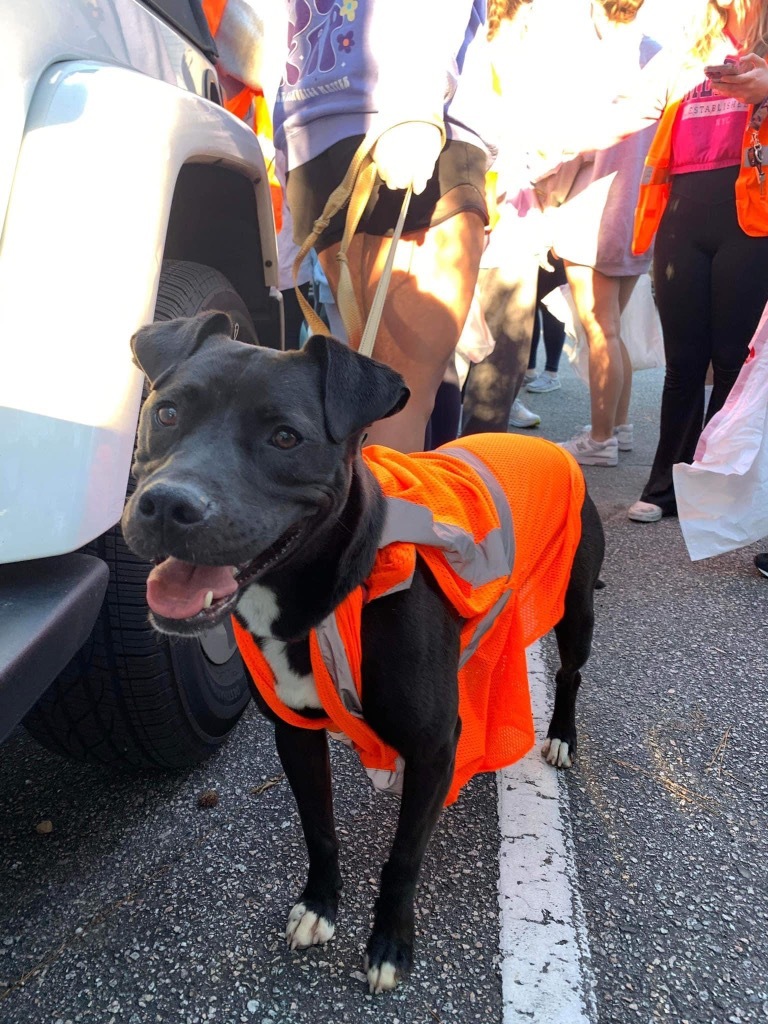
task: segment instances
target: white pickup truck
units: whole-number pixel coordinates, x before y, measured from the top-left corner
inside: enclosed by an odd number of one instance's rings
[[[143,585],[149,568],[128,553],[119,531],[142,392],[142,377],[130,360],[129,337],[142,324],[211,308],[229,311],[243,340],[280,339],[282,324],[274,224],[264,160],[254,131],[221,107],[215,46],[198,0],[4,0],[0,5],[0,409],[0,742],[21,722],[48,747],[67,756],[128,767],[180,768],[204,758],[224,742],[249,700],[248,684],[230,631],[222,627],[197,642],[171,642],[156,635],[147,622]]]

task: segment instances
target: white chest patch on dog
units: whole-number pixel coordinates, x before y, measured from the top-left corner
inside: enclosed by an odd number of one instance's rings
[[[294,672],[289,663],[286,653],[286,643],[273,637],[272,628],[281,613],[273,590],[254,583],[244,591],[238,603],[237,611],[249,631],[260,640],[261,650],[275,677],[276,692],[283,703],[295,710],[300,710],[308,707],[318,709],[322,708],[312,674],[302,676]]]
[[[322,710],[322,704],[319,698],[312,674],[300,676],[291,669],[286,654],[286,643],[275,639],[262,640],[261,650],[274,675],[276,691],[283,703],[295,710],[301,710],[308,707]]]
[[[275,593],[271,590],[258,584],[252,584],[244,590],[238,602],[237,611],[242,618],[247,628],[255,637],[264,638],[272,637],[272,627],[279,617],[280,612]]]

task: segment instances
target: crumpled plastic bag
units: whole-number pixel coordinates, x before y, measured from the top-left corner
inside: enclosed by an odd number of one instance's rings
[[[650,276],[644,273],[639,279],[621,318],[621,335],[628,352],[634,371],[665,366],[665,360],[661,324],[652,291]],[[542,300],[552,314],[566,326],[566,341],[563,350],[579,376],[589,384],[589,354],[587,338],[577,313],[570,288],[567,284],[554,289]]]
[[[710,421],[702,432],[692,464],[677,464],[672,468],[679,521],[690,557],[697,560],[734,550],[755,542],[768,535],[768,305],[750,345],[749,354],[723,407]]]
[[[468,315],[457,345],[456,352],[470,363],[479,363],[494,350],[495,342],[486,321],[483,311],[479,293],[479,287],[476,287],[472,298]]]
[[[460,387],[466,382],[472,363],[479,363],[491,353],[495,346],[495,340],[492,335],[485,318],[480,297],[479,285],[476,285],[467,318],[455,351],[455,361]]]

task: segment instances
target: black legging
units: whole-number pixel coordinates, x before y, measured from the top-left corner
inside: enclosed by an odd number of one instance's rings
[[[692,462],[704,418],[704,385],[710,361],[713,368],[713,389],[706,413],[707,421],[722,407],[746,358],[748,347],[768,299],[768,236],[748,237],[737,224],[734,190],[738,167],[674,176],[670,199],[657,233],[653,265],[655,290],[664,336],[666,371],[662,395],[659,442],[650,475],[641,499],[660,506],[664,515],[677,515],[671,467],[678,462]]]
[[[553,315],[542,301],[553,289],[567,284],[563,261],[549,253],[548,261],[553,270],[549,271],[540,266],[538,273],[536,301],[537,313],[535,319],[528,364],[528,371],[535,370],[536,366],[539,335],[543,335],[545,354],[545,370],[553,374],[557,374],[564,345],[566,332],[564,323]]]

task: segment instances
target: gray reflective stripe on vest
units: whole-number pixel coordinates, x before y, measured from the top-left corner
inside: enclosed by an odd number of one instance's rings
[[[459,661],[459,668],[463,667],[476,651],[483,638],[506,605],[511,595],[511,590],[506,590],[494,605],[478,624],[470,641],[461,653]]]
[[[395,762],[396,766],[395,771],[390,771],[383,769],[365,768],[366,771],[373,785],[378,791],[398,796],[402,796],[405,764],[404,759],[398,755]]]
[[[395,759],[395,770],[364,767],[366,772],[374,787],[377,791],[398,796],[402,796],[404,778],[405,760],[398,754]],[[329,737],[352,749],[354,745],[346,734],[328,730]]]
[[[428,507],[397,498],[387,498],[387,513],[383,532],[379,546],[383,547],[390,543],[405,541],[441,549],[448,563],[456,574],[475,588],[511,574],[514,563],[514,532],[512,515],[508,500],[496,477],[483,461],[470,452],[456,446],[440,454],[465,462],[478,474],[490,493],[499,517],[500,527],[491,531],[477,544],[471,533],[455,525],[435,521],[432,511]],[[392,589],[405,589],[409,582]]]
[[[658,185],[668,183],[671,179],[671,175],[668,167],[659,167],[646,165],[643,171],[641,181],[641,186]]]
[[[497,571],[493,578],[497,578],[506,572],[511,575],[514,563],[515,547],[513,518],[508,499],[494,474],[483,461],[472,453],[456,446],[443,454],[461,459],[477,472],[487,487],[496,506],[500,521],[500,527],[490,535],[494,549],[500,545],[503,554],[499,556],[497,566],[503,565],[504,569]],[[470,659],[497,617],[506,605],[511,595],[511,589],[506,591],[478,624],[471,639],[462,652],[459,663],[460,668]]]
[[[316,635],[321,655],[344,707],[351,714],[363,720],[362,706],[357,691],[352,672],[334,612],[316,627]]]

